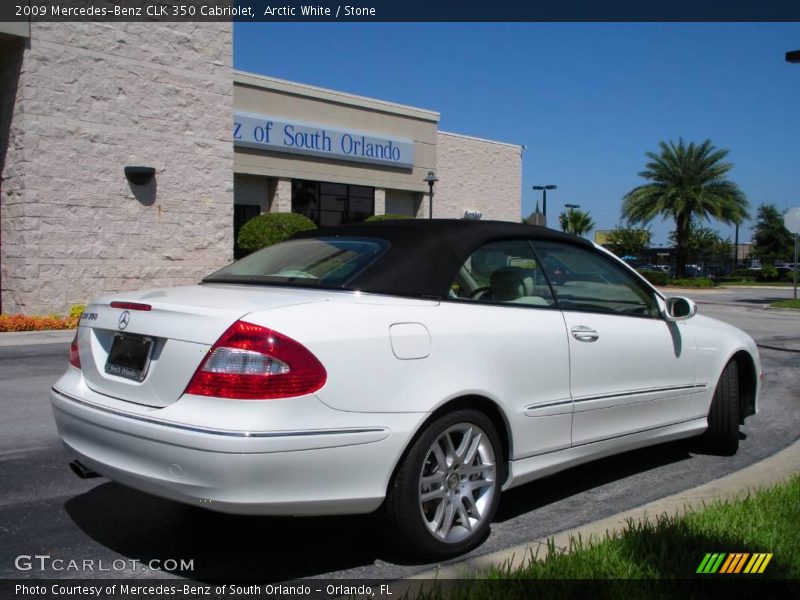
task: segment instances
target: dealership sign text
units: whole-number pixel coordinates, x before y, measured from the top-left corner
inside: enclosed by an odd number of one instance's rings
[[[413,141],[406,140],[295,122],[252,113],[234,112],[233,137],[235,146],[324,157],[335,159],[378,164],[406,168],[413,167]]]

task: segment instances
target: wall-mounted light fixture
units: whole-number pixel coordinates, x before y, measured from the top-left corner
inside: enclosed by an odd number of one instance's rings
[[[126,179],[132,184],[137,185],[145,185],[151,182],[155,174],[155,168],[144,166],[125,166],[124,171]]]

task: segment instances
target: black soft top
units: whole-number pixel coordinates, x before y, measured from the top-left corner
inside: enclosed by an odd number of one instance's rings
[[[375,238],[388,241],[390,246],[384,255],[350,281],[346,287],[366,292],[419,297],[444,298],[458,270],[473,252],[488,242],[507,239],[533,238],[543,240],[557,240],[591,248],[591,243],[584,239],[538,226],[499,221],[478,221],[454,219],[409,219],[381,221],[319,228],[295,234],[291,239],[326,238]]]

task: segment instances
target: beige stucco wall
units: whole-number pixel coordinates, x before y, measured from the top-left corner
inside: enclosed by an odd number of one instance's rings
[[[0,197],[2,225],[2,311],[31,313],[66,310],[70,304],[86,302],[97,294],[135,288],[191,283],[232,259],[233,153],[231,142],[232,90],[232,32],[230,23],[33,23],[29,48],[24,51],[10,124]],[[125,164],[156,167],[156,185],[141,189],[131,186],[122,174]],[[4,70],[1,88],[11,74]]]
[[[410,139],[414,145],[414,164],[412,169],[388,167],[377,165],[243,148],[235,148],[235,169],[237,173],[361,185],[384,189],[397,189],[421,192],[428,188],[423,180],[428,171],[436,168],[436,145],[439,114],[435,112],[288,81],[235,71],[234,78],[234,110],[266,115],[272,117],[371,134]]]
[[[397,214],[412,217],[416,216],[417,212],[417,208],[420,201],[421,194],[419,193],[394,190],[389,190],[386,194],[385,213],[390,214]]]
[[[438,131],[437,138],[437,175],[440,179],[434,190],[434,200],[433,213],[434,217],[462,218],[466,210],[482,212],[482,220],[506,220],[516,222],[521,222],[522,166],[522,146]],[[423,202],[425,217],[427,213],[428,197],[426,193]]]

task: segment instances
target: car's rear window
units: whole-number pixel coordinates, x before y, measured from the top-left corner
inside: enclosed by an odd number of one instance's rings
[[[202,280],[208,283],[236,283],[292,285],[333,288],[346,288],[349,282],[381,256],[389,246],[388,241],[372,238],[315,238],[286,241],[258,251],[229,265]]]

